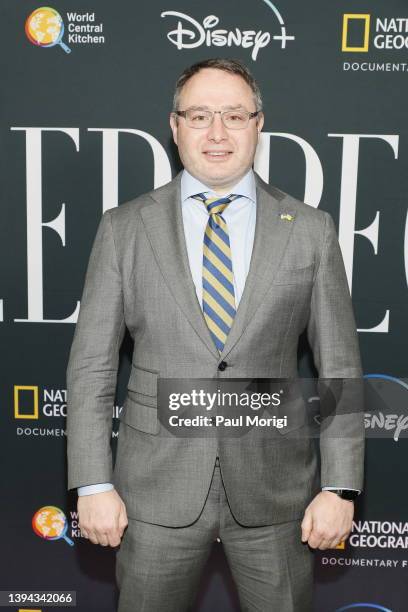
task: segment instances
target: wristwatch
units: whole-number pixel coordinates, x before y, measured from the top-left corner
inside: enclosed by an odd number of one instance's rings
[[[361,491],[349,489],[332,489],[330,490],[333,494],[334,493],[343,499],[349,500],[351,501],[355,499],[359,496],[360,492]]]

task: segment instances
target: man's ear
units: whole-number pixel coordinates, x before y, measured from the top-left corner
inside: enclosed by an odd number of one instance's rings
[[[176,145],[178,145],[177,139],[178,125],[178,119],[176,115],[172,112],[171,114],[170,112],[170,126],[172,131],[173,137],[173,139]]]
[[[264,113],[262,112],[261,111],[257,117],[257,124],[258,136],[261,131],[263,127],[264,123]]]

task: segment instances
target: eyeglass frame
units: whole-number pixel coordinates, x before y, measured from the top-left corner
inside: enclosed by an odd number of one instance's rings
[[[239,128],[230,128],[226,126],[224,122],[223,115],[226,113],[234,112],[234,108],[222,111],[215,111],[208,109],[199,109],[191,108],[183,111],[177,110],[172,111],[173,113],[186,119],[186,113],[191,110],[201,110],[204,112],[208,112],[212,114],[211,123],[207,126],[201,127],[188,125],[194,129],[207,129],[214,123],[214,114],[220,114],[223,125],[226,129],[238,130],[245,129],[248,127],[250,119],[257,116],[262,111],[260,110],[253,112],[246,111],[245,109],[240,109],[239,112],[244,112],[248,117],[248,121],[245,127]]]

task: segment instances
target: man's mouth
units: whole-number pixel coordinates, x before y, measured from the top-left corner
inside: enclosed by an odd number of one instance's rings
[[[217,160],[224,160],[228,158],[232,153],[232,151],[226,150],[207,150],[209,151],[204,151],[203,154],[208,158],[206,159]]]

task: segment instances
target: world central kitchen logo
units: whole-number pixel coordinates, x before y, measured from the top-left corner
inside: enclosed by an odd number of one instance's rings
[[[230,47],[234,46],[251,49],[251,59],[256,62],[259,51],[267,46],[271,40],[280,43],[280,48],[285,49],[289,41],[295,41],[295,36],[287,34],[285,22],[279,10],[270,0],[262,0],[271,9],[278,32],[272,36],[269,31],[257,30],[251,27],[245,30],[235,27],[228,29],[220,26],[220,19],[215,15],[208,15],[201,22],[186,14],[172,10],[161,12],[161,18],[177,18],[176,27],[167,34],[168,40],[176,46],[178,50],[196,48],[201,46],[212,47]]]
[[[66,43],[75,45],[80,44],[100,44],[105,42],[105,36],[102,34],[103,30],[103,23],[95,23],[95,13],[82,13],[70,12],[66,13],[66,20],[68,24],[67,31],[66,42],[63,41],[65,30],[65,26],[64,21],[59,12],[51,7],[41,7],[34,10],[27,18],[25,24],[25,32],[28,39],[32,44],[38,47],[47,48],[53,47],[58,45],[67,53],[71,53],[71,48]]]
[[[342,42],[342,52],[367,53],[370,49],[370,45],[379,50],[399,50],[408,48],[408,17],[374,17],[369,14],[343,14]]]

